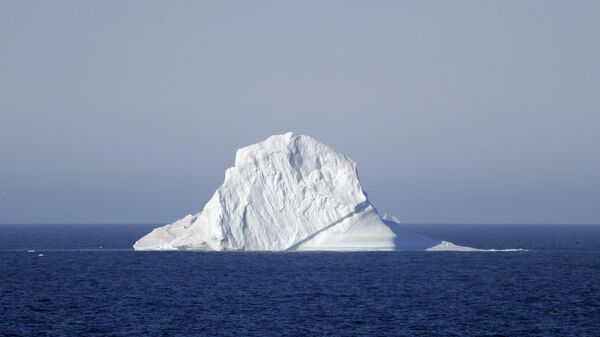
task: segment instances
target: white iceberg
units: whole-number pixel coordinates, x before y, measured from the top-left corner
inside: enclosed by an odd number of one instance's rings
[[[401,250],[473,251],[478,249],[461,246],[402,230],[396,221],[382,219],[368,199],[360,183],[355,162],[344,155],[308,136],[288,132],[283,135],[275,135],[259,143],[237,150],[234,166],[226,171],[224,184],[219,187],[200,213],[187,216],[171,224],[157,228],[134,243],[134,250],[191,250],[224,251],[389,251]]]

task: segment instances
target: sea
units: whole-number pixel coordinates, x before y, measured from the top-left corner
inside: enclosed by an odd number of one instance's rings
[[[483,248],[522,248],[528,251],[508,252],[379,252],[335,253],[329,252],[273,253],[134,252],[131,247],[134,241],[158,225],[14,225],[0,224],[0,336],[600,336],[600,225],[402,225],[407,229],[462,245]]]

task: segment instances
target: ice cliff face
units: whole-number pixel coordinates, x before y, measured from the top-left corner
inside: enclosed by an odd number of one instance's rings
[[[370,203],[360,184],[355,163],[344,155],[310,137],[292,133],[268,137],[265,141],[237,150],[235,165],[226,171],[224,183],[215,193],[199,214],[187,216],[169,225],[157,228],[134,244],[135,250],[210,250],[217,251],[236,250],[259,251],[328,250],[460,250],[461,247],[420,235],[402,231],[395,222],[382,219]]]

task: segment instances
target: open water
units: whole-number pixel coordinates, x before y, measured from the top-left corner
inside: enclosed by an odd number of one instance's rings
[[[316,253],[230,253],[134,252],[130,248],[134,241],[155,226],[145,225],[0,225],[0,336],[334,336],[600,336],[600,226],[556,225],[405,225],[409,229],[462,245],[484,248],[526,248],[530,251],[493,253],[426,252]]]

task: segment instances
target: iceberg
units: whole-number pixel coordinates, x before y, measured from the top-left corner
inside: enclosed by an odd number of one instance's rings
[[[157,228],[137,241],[133,246],[135,250],[257,251],[403,251],[407,250],[452,251],[474,251],[478,249],[458,245],[403,230],[395,217],[382,218],[369,200],[360,183],[356,163],[343,154],[309,136],[289,132],[282,135],[274,135],[263,141],[240,149],[236,153],[234,166],[226,170],[224,183],[216,191],[201,211],[194,215],[188,215],[170,224]]]

